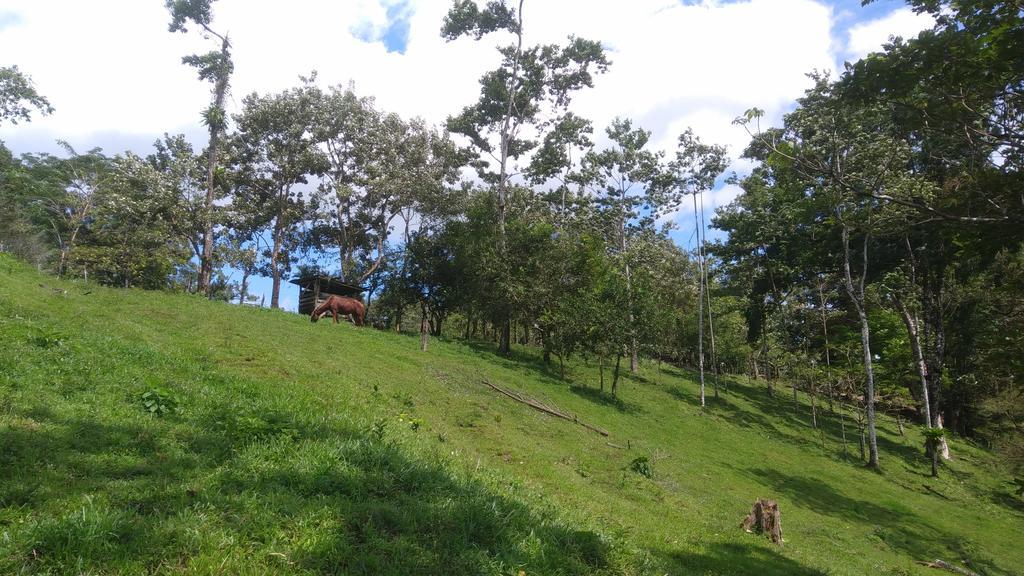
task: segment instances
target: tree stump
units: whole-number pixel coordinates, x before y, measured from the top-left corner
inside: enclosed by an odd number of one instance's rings
[[[781,527],[781,517],[778,503],[769,499],[758,498],[755,502],[750,512],[741,524],[741,527],[748,532],[756,532],[762,534],[768,534],[772,542],[780,545],[783,541]]]

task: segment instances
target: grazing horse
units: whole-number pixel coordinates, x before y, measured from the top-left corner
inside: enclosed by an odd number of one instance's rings
[[[361,301],[353,298],[331,295],[320,305],[315,308],[310,317],[311,322],[315,322],[324,315],[332,314],[335,323],[339,323],[339,314],[351,317],[353,322],[356,326],[363,326],[365,317],[365,307]]]

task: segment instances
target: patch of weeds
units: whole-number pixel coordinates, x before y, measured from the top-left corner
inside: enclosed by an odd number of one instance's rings
[[[475,428],[477,425],[477,421],[484,415],[478,410],[474,409],[472,411],[458,415],[455,419],[455,424],[462,428]]]
[[[50,349],[58,347],[63,344],[63,340],[59,335],[51,333],[43,333],[32,336],[29,340],[31,344],[39,348],[46,349]]]
[[[629,469],[636,473],[641,475],[649,479],[653,478],[653,471],[650,459],[646,456],[639,456],[630,462]]]
[[[164,416],[177,413],[179,404],[173,393],[168,390],[161,388],[155,388],[141,394],[140,398],[142,405],[146,411],[157,416]]]
[[[399,421],[408,423],[410,427],[413,431],[417,431],[422,427],[423,423],[422,419],[413,417],[412,415],[403,412],[399,416]]]
[[[371,425],[369,432],[369,434],[375,441],[380,442],[383,440],[386,432],[386,420],[382,418],[377,418]]]
[[[405,393],[397,393],[392,396],[396,400],[402,405],[407,408],[412,408],[415,404],[410,395]]]

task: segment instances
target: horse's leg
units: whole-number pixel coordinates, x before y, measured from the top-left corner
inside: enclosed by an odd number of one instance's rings
[[[333,319],[335,324],[339,323],[339,318],[338,311],[339,310],[335,309],[333,311]]]

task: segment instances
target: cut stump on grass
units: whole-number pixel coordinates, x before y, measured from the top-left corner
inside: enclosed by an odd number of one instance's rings
[[[741,527],[749,533],[755,532],[768,535],[773,543],[781,545],[783,541],[781,526],[781,516],[778,503],[772,500],[757,498],[750,512],[742,522]]]

